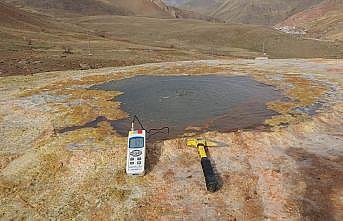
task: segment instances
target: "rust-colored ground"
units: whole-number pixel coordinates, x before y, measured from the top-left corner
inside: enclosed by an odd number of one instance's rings
[[[286,59],[261,61],[251,60],[201,61],[152,64],[120,68],[109,68],[85,71],[70,71],[43,73],[30,76],[16,76],[0,78],[0,137],[2,141],[0,148],[0,220],[47,220],[51,219],[66,220],[238,220],[343,220],[343,145],[342,60],[298,60]],[[274,85],[290,99],[268,103],[268,107],[281,114],[264,122],[271,127],[269,131],[238,131],[230,133],[209,132],[199,135],[219,144],[208,150],[222,184],[221,189],[213,194],[206,192],[201,168],[196,149],[186,147],[186,137],[163,141],[148,145],[147,159],[148,163],[147,174],[143,177],[129,177],[125,175],[126,137],[119,137],[107,121],[102,121],[95,127],[85,127],[65,133],[57,133],[60,128],[83,125],[101,116],[111,120],[122,119],[127,115],[119,109],[119,103],[110,100],[121,92],[90,91],[86,89],[92,85],[133,76],[137,74],[155,75],[210,74],[249,75],[264,83]],[[321,103],[317,113],[311,115],[297,111]]]

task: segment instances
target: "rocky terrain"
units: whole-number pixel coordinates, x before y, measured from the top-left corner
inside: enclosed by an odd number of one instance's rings
[[[41,73],[30,76],[12,76],[0,78],[0,140],[0,220],[71,220],[173,220],[177,219],[190,220],[343,220],[343,214],[343,151],[343,117],[343,65],[342,60],[308,59],[257,60],[235,59],[160,63],[118,68],[110,68],[82,71],[65,71]],[[190,135],[148,144],[148,171],[144,177],[129,177],[125,175],[126,138],[118,135],[107,120],[94,125],[59,134],[61,128],[83,125],[101,116],[105,119],[113,120],[127,117],[126,113],[120,110],[120,104],[111,99],[121,92],[87,90],[90,86],[137,75],[178,75],[221,74],[231,76],[248,75],[281,91],[288,99],[269,102],[266,106],[280,114],[264,122],[270,129],[239,130],[228,133],[210,132],[198,135],[219,144],[208,150],[221,182],[221,189],[213,194],[206,192],[202,171],[196,149],[186,147],[186,140]]]

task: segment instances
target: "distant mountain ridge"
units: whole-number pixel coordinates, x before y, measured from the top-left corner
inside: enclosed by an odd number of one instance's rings
[[[11,3],[18,6],[25,7],[33,8],[33,9],[59,13],[63,12],[76,14],[89,15],[111,14],[114,15],[134,15],[138,16],[159,17],[176,17],[166,4],[161,0],[7,0],[7,2]]]
[[[211,17],[206,15],[202,15],[196,12],[178,8],[171,6],[167,6],[163,0],[4,0],[12,5],[45,13],[54,15],[55,17],[69,15],[73,16],[78,15],[84,16],[95,15],[111,15],[134,16],[139,16],[161,18],[188,18],[206,20],[211,20]]]
[[[297,13],[309,8],[323,1],[323,0],[249,0],[166,0],[170,4],[175,4],[179,7],[200,12],[228,22],[251,24],[268,25],[273,25],[278,23]]]

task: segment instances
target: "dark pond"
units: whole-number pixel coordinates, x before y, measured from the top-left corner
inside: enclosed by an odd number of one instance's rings
[[[266,103],[273,100],[279,99],[282,97],[281,93],[272,87],[258,82],[249,77],[241,76],[205,75],[207,76],[138,76],[131,78],[118,81],[113,81],[91,87],[90,89],[120,91],[124,93],[114,99],[121,102],[121,108],[132,116],[137,114],[146,128],[157,128],[166,126],[170,127],[171,136],[176,136],[184,133],[188,127],[199,127],[202,131],[211,130],[226,132],[238,129],[254,128],[263,124],[264,120],[269,118],[277,113],[266,109]],[[112,121],[112,126],[121,134],[126,136],[130,126],[129,120]],[[195,129],[188,129],[191,131]]]

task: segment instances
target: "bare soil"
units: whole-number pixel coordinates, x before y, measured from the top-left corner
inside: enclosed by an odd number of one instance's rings
[[[160,63],[118,68],[109,68],[80,71],[65,71],[35,74],[31,76],[9,76],[0,79],[0,140],[0,220],[19,219],[48,220],[53,219],[112,220],[173,220],[177,219],[194,220],[343,220],[342,190],[343,164],[342,160],[343,130],[342,78],[343,60],[314,59],[252,60],[228,60]],[[126,137],[120,137],[108,122],[100,122],[97,127],[87,127],[61,134],[57,129],[72,126],[83,125],[101,116],[114,120],[127,117],[126,113],[120,110],[120,104],[112,100],[119,92],[86,90],[89,86],[142,74],[149,75],[181,75],[185,73],[196,75],[203,74],[248,75],[263,83],[273,85],[288,97],[290,101],[274,101],[265,105],[281,114],[264,122],[272,128],[268,131],[254,130],[239,130],[229,133],[209,132],[199,135],[218,145],[209,149],[210,156],[222,183],[221,189],[214,194],[207,193],[197,151],[186,146],[186,141],[191,135],[149,144],[147,174],[142,177],[129,177],[125,175]],[[298,114],[294,109],[307,107],[318,102],[323,104],[315,115]]]
[[[0,76],[17,75],[26,75],[48,71],[79,69],[91,69],[105,67],[114,67],[157,62],[212,59],[245,58],[255,58],[263,55],[263,41],[268,56],[272,58],[335,58],[339,59],[343,57],[343,43],[312,40],[294,36],[279,32],[267,27],[253,25],[233,24],[227,24],[188,19],[161,19],[144,17],[103,15],[93,16],[80,16],[69,18],[54,17],[50,15],[44,15],[17,8],[1,3],[0,8]]]

